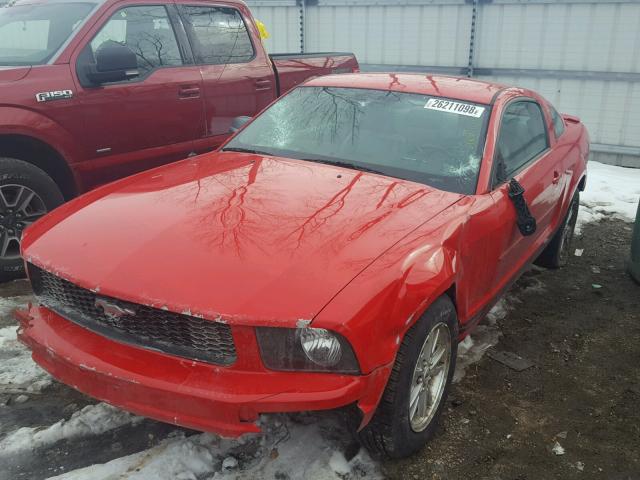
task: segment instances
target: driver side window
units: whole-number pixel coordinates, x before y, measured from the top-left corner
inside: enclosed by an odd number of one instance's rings
[[[508,105],[503,114],[497,145],[497,151],[499,166],[498,180],[502,181],[512,176],[525,165],[549,148],[549,144],[542,110],[536,102],[529,100],[514,102]]]
[[[98,49],[107,42],[116,42],[126,46],[136,55],[138,67],[141,76],[154,69],[163,66],[178,66],[183,64],[176,37],[165,7],[157,5],[143,6],[126,7],[114,13],[85,49],[83,53],[93,59]]]

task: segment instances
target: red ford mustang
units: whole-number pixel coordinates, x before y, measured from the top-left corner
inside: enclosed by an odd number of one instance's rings
[[[39,304],[18,313],[21,340],[33,350],[33,358],[55,377],[85,393],[134,412],[176,424],[233,436],[259,431],[256,421],[261,413],[356,407],[359,436],[368,448],[380,456],[401,457],[420,449],[433,433],[454,372],[458,344],[531,261],[554,268],[566,261],[577,212],[579,191],[584,188],[589,136],[578,118],[560,114],[535,92],[467,79],[406,74],[350,74],[317,78],[283,96],[240,130],[221,150],[114,182],[67,203],[33,225],[24,235],[23,254]]]

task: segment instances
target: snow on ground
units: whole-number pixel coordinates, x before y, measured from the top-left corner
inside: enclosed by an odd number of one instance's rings
[[[581,193],[580,202],[581,206],[578,218],[577,230],[579,234],[581,226],[588,222],[597,221],[606,217],[611,217],[633,222],[635,218],[640,196],[640,169],[626,168],[608,165],[596,162],[588,162],[586,190]]]
[[[467,369],[470,365],[479,362],[487,350],[498,343],[499,338],[502,334],[496,322],[505,318],[510,308],[510,298],[503,298],[494,306],[487,316],[487,320],[483,322],[474,329],[471,335],[467,336],[458,346],[458,355],[456,363],[456,369],[454,374],[453,383],[458,383],[463,379]]]
[[[17,391],[38,392],[50,383],[49,376],[31,360],[30,353],[23,345],[18,342],[16,335],[16,325],[0,328],[0,391]],[[25,305],[33,299],[32,295],[16,295],[18,296],[0,297],[0,320],[5,324],[14,322],[11,318],[14,310]]]
[[[26,427],[21,428],[7,435],[0,443],[0,459],[5,456],[32,450],[51,445],[63,439],[73,439],[93,435],[97,435],[130,423],[134,424],[142,421],[143,417],[137,417],[115,407],[102,403],[90,405],[74,413],[69,420],[61,420],[52,425],[45,428],[40,427],[36,428]]]
[[[16,334],[17,326],[11,326],[0,328],[0,392],[5,391],[12,393],[21,391],[28,392],[39,392],[51,383],[51,377],[42,369],[32,361],[30,351],[18,342]]]
[[[109,480],[113,479],[150,480],[194,480],[198,479],[217,480],[244,480],[265,478],[323,480],[341,480],[361,478],[374,479],[383,478],[379,468],[362,448],[352,459],[347,460],[343,453],[348,448],[349,434],[337,415],[308,413],[299,415],[271,415],[262,417],[261,422],[264,435],[247,435],[235,440],[226,439],[210,434],[200,434],[187,437],[181,432],[163,441],[153,448],[103,464],[91,466],[53,477],[57,480]]]
[[[21,307],[33,300],[33,295],[18,295],[20,296],[0,297],[0,318],[4,319],[11,316],[13,312],[16,308]]]

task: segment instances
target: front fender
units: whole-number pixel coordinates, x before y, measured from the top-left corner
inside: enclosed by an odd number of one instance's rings
[[[74,140],[70,132],[52,119],[42,114],[30,109],[10,106],[0,106],[0,136],[5,135],[21,135],[33,138],[45,143],[60,154],[68,163],[76,163],[81,157],[81,153],[77,146],[78,142]]]
[[[457,256],[454,250],[446,246],[439,245],[434,247],[427,245],[411,253],[405,260],[403,267],[405,274],[405,287],[410,295],[402,300],[420,302],[413,310],[413,316],[406,329],[402,331],[402,336],[412,326],[433,301],[442,295],[455,284],[457,269]]]
[[[407,240],[379,258],[339,293],[314,319],[313,326],[337,331],[346,337],[353,347],[363,373],[375,372],[375,381],[365,396],[359,400],[358,406],[362,414],[360,429],[370,421],[383,394],[400,345],[407,331],[412,327],[433,301],[449,290],[456,281],[458,262],[456,252],[444,245],[438,235],[418,236]]]
[[[353,347],[363,373],[368,373],[394,361],[399,346],[405,334],[434,300],[449,290],[456,280],[458,263],[456,252],[445,245],[437,236],[427,238],[419,237],[385,253],[340,292],[332,300],[314,319],[313,326],[337,331],[346,337]]]

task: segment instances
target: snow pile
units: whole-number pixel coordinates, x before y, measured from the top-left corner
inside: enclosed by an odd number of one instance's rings
[[[0,317],[4,320],[12,316],[13,312],[16,308],[24,306],[33,300],[33,295],[18,295],[20,296],[0,297]]]
[[[381,479],[382,474],[363,448],[349,461],[342,452],[347,450],[352,439],[337,415],[301,414],[296,415],[271,415],[262,417],[261,424],[264,435],[247,435],[234,440],[210,434],[200,434],[187,437],[181,432],[165,440],[151,449],[98,465],[94,465],[57,476],[55,480],[78,480],[90,478],[94,480],[107,480],[117,478],[144,480],[194,480],[198,479],[217,480],[246,480],[263,478],[325,480],[344,480],[360,478]]]
[[[134,454],[116,459],[104,464],[97,464],[60,475],[52,478],[59,480],[92,480],[124,478],[129,479],[168,480],[192,480],[208,478],[215,470],[216,458],[212,452],[216,450],[215,438],[207,434],[203,434],[185,438],[183,433],[163,441],[158,445],[150,449]]]
[[[581,208],[579,212],[577,228],[578,233],[583,224],[594,221],[598,221],[606,217],[611,217],[633,222],[635,218],[640,196],[640,169],[634,169],[608,165],[596,162],[588,162],[586,191],[581,192],[580,199]]]
[[[0,329],[0,391],[13,393],[17,391],[38,392],[51,383],[51,379],[46,372],[39,367],[32,361],[30,352],[17,340],[16,332],[17,326],[9,326]],[[22,307],[34,299],[32,295],[16,295],[18,296],[0,297],[0,320],[13,322],[12,318],[13,312],[16,308]]]
[[[134,416],[124,411],[103,403],[90,405],[74,413],[69,420],[61,420],[54,424],[45,428],[40,428],[23,427],[7,435],[0,443],[0,457],[37,449],[41,447],[51,445],[63,439],[71,439],[101,434],[127,424],[140,422],[144,418]]]
[[[10,326],[8,327],[0,328],[0,349],[2,361],[0,363],[0,391],[8,391],[12,393],[16,391],[35,392],[39,392],[51,383],[51,377],[42,369],[31,360],[31,354],[28,349],[18,342],[16,332],[17,326]]]

